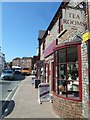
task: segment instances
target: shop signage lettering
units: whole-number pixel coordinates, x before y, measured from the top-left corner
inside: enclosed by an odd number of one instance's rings
[[[76,25],[85,26],[85,23],[83,22],[81,22],[73,20],[68,20],[64,19],[63,22],[65,24],[69,24]]]
[[[78,10],[70,8],[66,9],[63,9],[62,14],[62,20],[63,28],[66,29],[75,29],[81,31],[85,31],[85,12],[83,11]]]

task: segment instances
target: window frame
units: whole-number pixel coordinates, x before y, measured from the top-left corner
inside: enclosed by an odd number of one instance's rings
[[[42,50],[44,51],[45,49],[45,40],[44,38]]]
[[[67,51],[67,48],[75,46],[77,47],[78,63],[78,69],[79,83],[79,99],[68,97],[61,95],[57,94],[59,93],[55,91],[55,86],[52,88],[54,88],[53,91],[56,96],[60,97],[65,99],[78,101],[82,101],[82,70],[81,65],[82,67],[81,62],[81,42],[73,42],[65,44],[64,44],[60,46],[61,45],[56,46],[54,49],[54,71],[55,69],[54,74],[56,74],[55,70],[56,72],[56,65],[57,67],[58,63],[56,63],[57,59],[56,61],[57,55],[55,55],[56,50],[58,52],[60,50],[65,48]],[[59,78],[58,77],[53,79],[54,83],[54,85],[58,83],[54,82],[58,80],[55,80]],[[66,62],[67,64],[67,61]]]

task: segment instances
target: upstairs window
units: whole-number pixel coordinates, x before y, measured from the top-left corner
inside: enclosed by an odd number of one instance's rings
[[[43,42],[43,50],[45,50],[45,39]]]
[[[63,29],[62,18],[59,18],[59,34]]]

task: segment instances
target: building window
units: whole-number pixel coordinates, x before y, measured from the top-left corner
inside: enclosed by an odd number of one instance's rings
[[[45,39],[43,42],[43,50],[45,50]]]
[[[59,18],[59,34],[63,29],[62,18]]]
[[[72,45],[66,46],[66,45],[55,51],[54,56],[55,61],[54,64],[55,76],[54,81],[55,85],[54,83],[55,87],[54,85],[54,91],[60,96],[71,98],[81,99],[81,58],[80,47],[80,43],[79,45],[75,44],[76,45]]]

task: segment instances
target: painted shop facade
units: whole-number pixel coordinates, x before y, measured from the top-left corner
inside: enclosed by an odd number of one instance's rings
[[[89,99],[90,101],[89,94],[89,89],[90,85],[89,78],[89,68],[88,68],[90,63],[88,61],[88,51],[87,42],[82,41],[82,36],[85,32],[87,26],[85,20],[85,10],[74,7],[63,1],[59,8],[51,22],[45,33],[39,42],[39,50],[40,58],[39,63],[43,61],[42,70],[43,71],[44,71],[42,75],[43,82],[50,83],[50,88],[51,92],[53,95],[53,108],[54,110],[57,114],[58,115],[63,118],[88,118],[89,114]],[[89,50],[90,48],[90,44],[88,44],[89,46]]]

